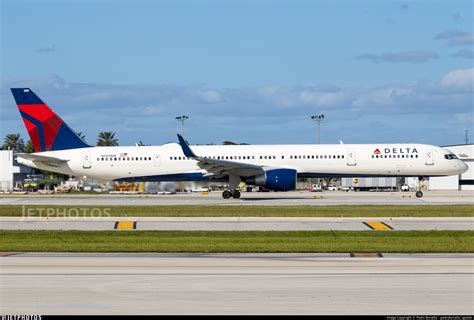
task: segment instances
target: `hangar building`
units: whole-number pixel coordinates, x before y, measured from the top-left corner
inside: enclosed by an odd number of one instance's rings
[[[474,144],[461,144],[463,145],[458,145],[442,146],[452,152],[456,155],[456,156],[467,164],[469,168],[468,171],[460,175],[449,176],[443,177],[431,177],[429,180],[429,190],[474,190]]]
[[[28,174],[35,174],[34,169],[28,167],[18,163],[15,159],[14,154],[12,150],[0,150],[0,190],[12,190],[15,186],[16,182],[21,182],[26,178]]]

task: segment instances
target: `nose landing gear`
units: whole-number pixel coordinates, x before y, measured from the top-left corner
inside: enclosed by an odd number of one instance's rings
[[[421,190],[421,185],[422,177],[419,177],[417,183],[417,190],[415,194],[416,197],[419,198],[423,197],[423,192]]]

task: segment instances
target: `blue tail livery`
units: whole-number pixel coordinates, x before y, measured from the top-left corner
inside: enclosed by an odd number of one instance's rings
[[[12,88],[11,90],[27,130],[36,152],[62,150],[89,147],[63,120],[29,88]]]

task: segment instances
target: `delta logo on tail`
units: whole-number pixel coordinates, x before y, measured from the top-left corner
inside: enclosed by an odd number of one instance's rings
[[[60,150],[78,148],[89,147],[84,141],[73,132],[61,118],[57,115],[34,93],[28,88],[12,88],[11,90],[31,140],[36,152]]]

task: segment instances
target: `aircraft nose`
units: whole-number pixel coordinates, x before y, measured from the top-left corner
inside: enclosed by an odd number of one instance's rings
[[[456,164],[456,170],[457,168],[459,170],[459,174],[465,173],[468,169],[468,165],[464,162],[460,160],[458,160],[458,164]]]

